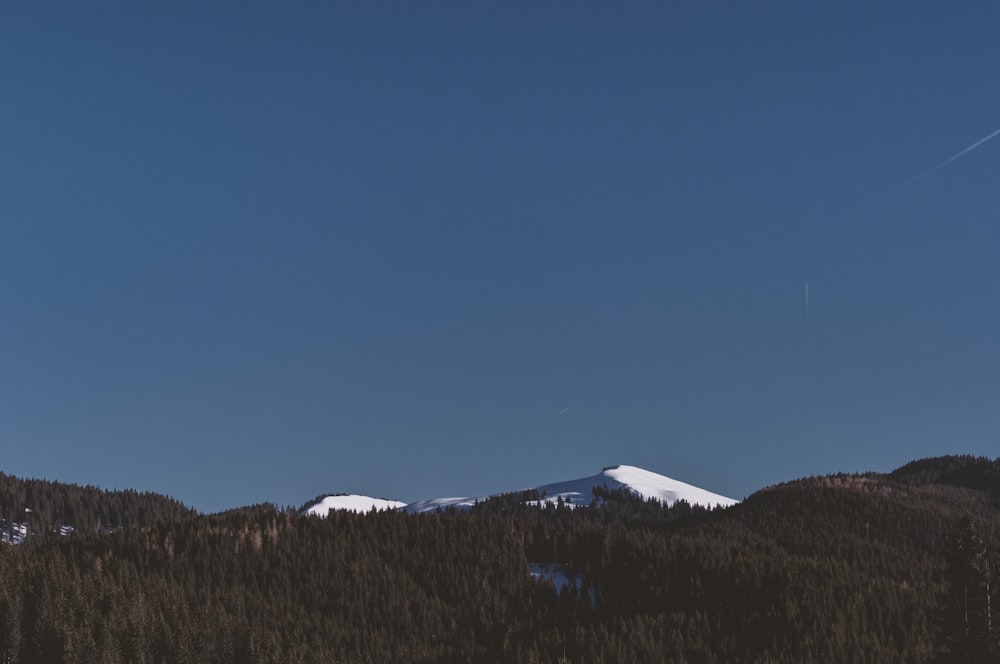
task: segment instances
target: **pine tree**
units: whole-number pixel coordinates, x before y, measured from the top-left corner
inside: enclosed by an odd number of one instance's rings
[[[958,521],[949,538],[946,575],[947,588],[942,608],[940,641],[942,646],[941,661],[968,664],[975,664],[992,661],[989,654],[993,637],[993,620],[991,572],[985,544],[977,532],[975,519],[968,513]]]

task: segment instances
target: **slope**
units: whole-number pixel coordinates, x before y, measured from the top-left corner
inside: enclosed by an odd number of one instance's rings
[[[594,498],[594,488],[605,488],[609,490],[627,490],[645,500],[654,499],[669,507],[679,501],[711,507],[720,506],[726,507],[737,503],[738,501],[639,467],[624,465],[606,467],[599,474],[577,479],[541,485],[520,492],[537,494],[539,501],[551,504],[561,502],[570,506],[589,505]],[[418,513],[450,508],[465,509],[500,493],[491,496],[440,498],[419,501],[405,506],[408,511]]]
[[[352,512],[365,513],[375,510],[377,511],[398,509],[406,506],[406,502],[351,494],[337,494],[320,498],[308,505],[302,510],[302,514],[324,517],[332,510],[343,510]]]

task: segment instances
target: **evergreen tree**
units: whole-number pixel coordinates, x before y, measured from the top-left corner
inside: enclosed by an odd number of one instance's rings
[[[948,545],[946,578],[947,588],[944,598],[941,620],[941,641],[942,649],[940,661],[967,664],[996,661],[991,655],[993,636],[993,617],[991,571],[985,543],[978,533],[974,517],[967,513],[956,524],[950,535]]]

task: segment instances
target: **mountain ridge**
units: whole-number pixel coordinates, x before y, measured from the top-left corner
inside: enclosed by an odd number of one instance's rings
[[[739,501],[663,475],[632,465],[613,465],[592,476],[543,484],[535,487],[476,496],[431,498],[408,503],[354,494],[328,495],[318,497],[303,507],[302,513],[324,516],[332,509],[359,512],[388,509],[403,509],[412,513],[432,512],[441,509],[469,509],[477,503],[507,493],[527,492],[538,493],[538,504],[563,504],[571,506],[589,505],[593,500],[601,501],[594,494],[594,488],[604,488],[610,490],[627,490],[645,500],[654,499],[668,506],[680,501],[711,507],[735,505]]]

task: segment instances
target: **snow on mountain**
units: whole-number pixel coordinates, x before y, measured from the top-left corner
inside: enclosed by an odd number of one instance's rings
[[[589,504],[593,498],[592,489],[596,486],[606,486],[609,490],[624,489],[629,490],[644,499],[653,498],[669,506],[680,500],[709,507],[734,505],[738,501],[635,466],[620,465],[606,468],[600,473],[594,476],[536,487],[540,494],[547,494],[546,501],[557,502],[559,497],[577,504]]]
[[[410,512],[432,512],[438,509],[444,510],[448,508],[466,509],[472,507],[476,501],[480,501],[484,500],[489,496],[475,497],[438,498],[423,500],[405,505],[406,510]]]
[[[568,566],[560,563],[538,563],[528,562],[529,574],[535,581],[552,583],[557,594],[562,593],[563,589],[568,586],[573,587],[580,594],[584,589],[584,576],[577,573]],[[594,588],[589,588],[589,603],[592,607],[595,602],[595,595]]]
[[[709,507],[734,505],[738,501],[662,475],[633,466],[620,465],[606,468],[599,474],[579,479],[543,485],[535,487],[545,503],[556,504],[560,499],[570,505],[588,505],[594,497],[592,491],[594,487],[605,487],[610,490],[625,489],[644,499],[653,498],[669,506],[680,500]],[[442,498],[419,501],[405,506],[408,512],[428,512],[451,507],[462,509],[470,507],[477,501],[485,500],[488,496],[458,498]]]
[[[399,501],[376,498],[359,495],[331,495],[308,507],[304,510],[302,514],[326,517],[330,510],[343,510],[355,512],[366,513],[374,509],[379,511],[399,509],[405,507],[406,503]]]

